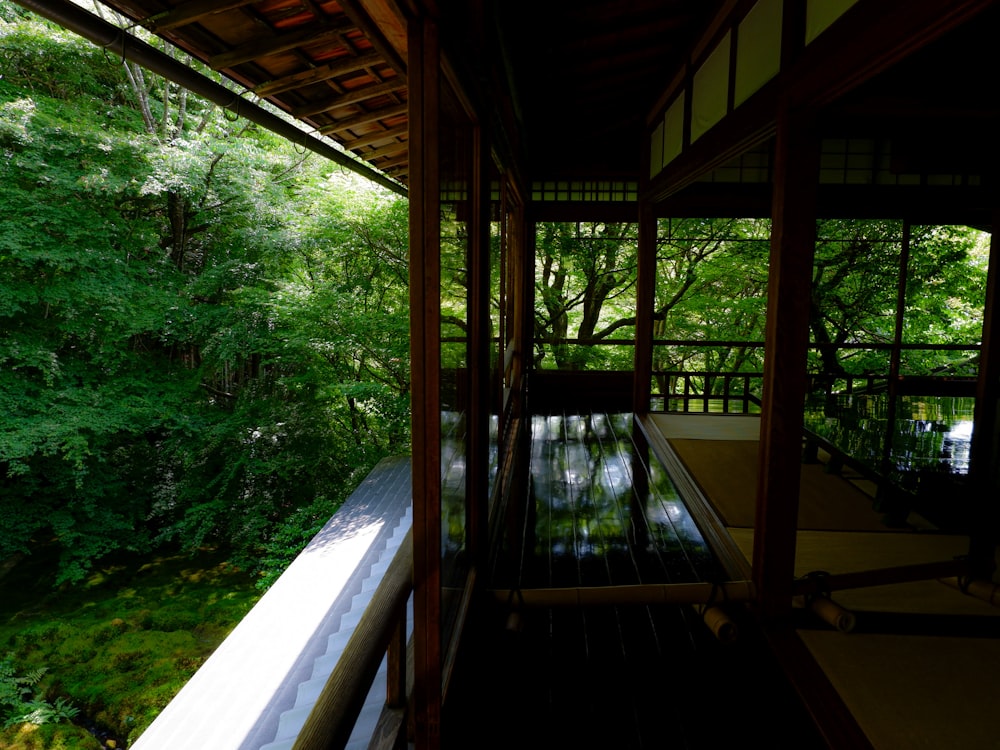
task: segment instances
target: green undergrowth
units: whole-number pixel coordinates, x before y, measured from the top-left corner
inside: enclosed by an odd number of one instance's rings
[[[21,675],[45,669],[36,686],[38,696],[48,701],[65,700],[79,710],[75,723],[95,726],[129,744],[134,741],[261,596],[254,577],[228,563],[223,552],[207,548],[193,555],[179,553],[140,557],[122,556],[95,567],[84,583],[52,588],[57,555],[39,551],[20,560],[0,580],[0,658],[8,658]],[[71,723],[15,726],[0,731],[0,748],[7,750],[86,750],[103,746],[93,735]]]

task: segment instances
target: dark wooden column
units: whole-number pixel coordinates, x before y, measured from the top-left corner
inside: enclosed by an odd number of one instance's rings
[[[911,231],[910,220],[904,220],[901,241],[894,323],[894,333],[889,365],[889,377],[887,387],[887,407],[880,465],[880,470],[883,476],[890,477],[893,440],[895,429],[901,364],[902,342],[906,309],[906,289],[909,270]],[[899,511],[884,483],[878,486],[875,506],[878,510],[894,513]]]
[[[468,316],[470,396],[468,406],[467,486],[466,490],[467,516],[466,522],[470,555],[476,566],[486,563],[488,530],[489,468],[489,427],[491,416],[490,388],[491,384],[490,297],[490,191],[487,161],[491,157],[485,145],[481,127],[474,130],[472,166],[469,189],[470,226]]]
[[[441,586],[440,327],[440,233],[438,135],[440,54],[436,25],[427,19],[414,19],[409,26],[409,94],[410,224],[409,231],[412,469],[413,514],[414,648],[414,681],[413,706],[415,750],[436,750],[440,743],[442,665],[440,600]]]
[[[995,208],[992,223],[992,231],[983,325],[974,425],[970,454],[970,477],[974,488],[973,531],[970,542],[970,559],[975,577],[989,578],[994,571],[996,546],[1000,538],[1000,287],[1000,208]]]
[[[802,444],[810,290],[816,231],[815,195],[818,177],[818,142],[811,119],[803,112],[791,112],[786,108],[779,113],[774,160],[774,180],[765,357],[753,569],[760,614],[767,619],[790,613],[793,577]]]
[[[634,356],[633,413],[637,415],[648,413],[650,409],[653,326],[652,318],[655,301],[656,250],[657,222],[649,202],[644,200],[639,202],[638,247],[638,254]]]

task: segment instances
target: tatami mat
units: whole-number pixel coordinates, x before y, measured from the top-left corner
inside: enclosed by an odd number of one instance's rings
[[[797,634],[876,750],[998,750],[1000,743],[992,717],[1000,695],[1000,619],[995,639],[988,624],[1000,615],[1000,609],[935,579],[834,591],[833,600],[858,616],[857,631],[842,633],[817,619],[814,627],[799,627]],[[872,505],[871,496],[840,476],[826,473],[822,465],[803,464],[794,574],[799,577],[812,573],[857,573],[910,565],[950,561],[968,554],[968,537],[885,527]],[[752,561],[759,422],[751,417],[655,415],[653,422],[693,480],[722,519],[731,538],[748,561]],[[900,633],[861,627],[867,618],[904,625]],[[947,630],[905,627],[905,623],[948,622]],[[977,632],[968,631],[968,622],[980,625]]]
[[[756,415],[702,414],[676,414],[654,413],[649,416],[663,435],[669,439],[749,440],[759,440],[760,418]]]
[[[1000,696],[1000,639],[868,634],[845,634],[828,630],[801,630],[799,635],[842,698],[873,746],[879,750],[996,750],[1000,745],[994,713]]]
[[[692,475],[727,526],[752,527],[754,523],[756,490],[758,477],[758,441],[734,438],[710,439],[706,436],[697,438],[680,438],[671,433],[664,433],[670,445]],[[886,528],[881,515],[873,511],[872,498],[841,475],[828,473],[823,464],[803,464],[801,468],[798,528],[875,531]],[[738,423],[751,420],[733,419]],[[718,422],[729,421],[722,417]]]

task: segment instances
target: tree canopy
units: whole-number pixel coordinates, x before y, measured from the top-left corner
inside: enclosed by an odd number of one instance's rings
[[[167,542],[191,549],[206,543],[225,544],[249,567],[273,571],[286,563],[381,456],[408,450],[408,360],[406,288],[406,207],[400,199],[249,125],[74,36],[4,3],[0,8],[0,214],[0,399],[6,416],[0,428],[0,559],[54,538],[63,550],[62,580],[78,580],[93,560],[115,549],[144,550]]]
[[[902,300],[899,287],[904,241],[903,222],[827,220],[818,221],[809,324],[812,342],[811,373],[833,375],[888,373],[887,347],[895,340],[897,309],[901,309],[901,336],[903,344],[930,344],[932,349],[906,351],[902,371],[918,375],[938,371],[959,375],[975,373],[974,348],[981,336],[986,267],[984,235],[974,228],[951,226],[908,226],[909,246]],[[758,219],[661,219],[658,228],[654,310],[654,337],[663,343],[655,348],[654,371],[754,372],[762,369],[770,222]],[[540,226],[537,232],[535,331],[541,341],[536,348],[536,365],[563,369],[632,367],[630,347],[593,346],[614,339],[632,339],[635,311],[636,225],[550,223]],[[953,350],[932,348],[941,344],[959,347]]]

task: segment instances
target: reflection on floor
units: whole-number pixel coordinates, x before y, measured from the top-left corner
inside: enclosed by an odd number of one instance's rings
[[[493,584],[505,588],[618,585],[716,580],[723,575],[671,481],[657,461],[649,462],[648,451],[636,443],[630,414],[537,415],[532,422],[531,479],[526,516],[518,518],[517,531],[499,558]]]
[[[751,743],[804,750],[825,747],[799,703],[748,622],[740,624],[740,638],[727,645],[715,640],[691,605],[627,605],[518,610],[515,602],[484,602],[466,631],[468,638],[446,697],[444,748],[519,748],[629,750],[641,748],[720,748]],[[535,416],[533,423],[530,489],[523,508],[512,509],[515,530],[494,572],[493,587],[590,586],[713,580],[720,570],[667,476],[633,433],[631,414]]]

